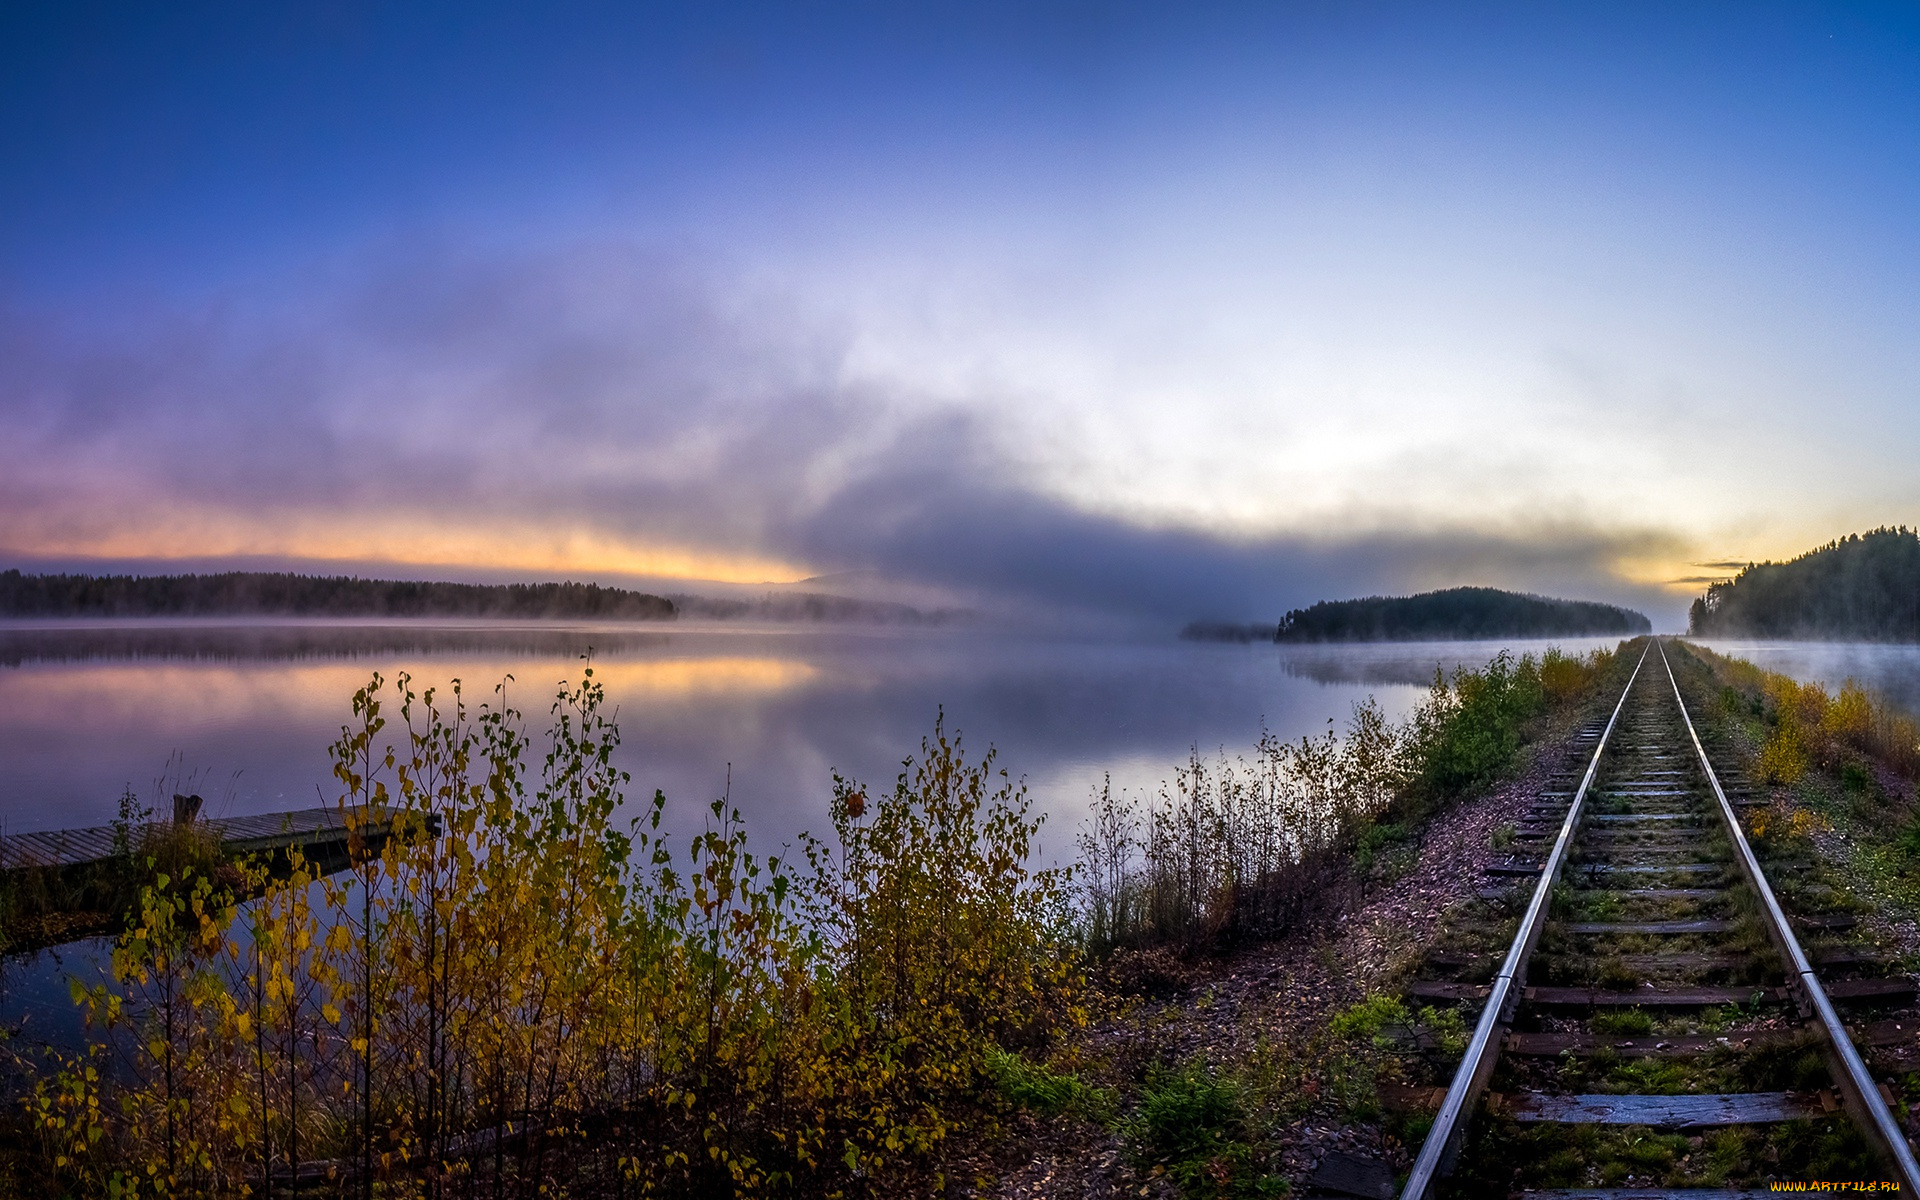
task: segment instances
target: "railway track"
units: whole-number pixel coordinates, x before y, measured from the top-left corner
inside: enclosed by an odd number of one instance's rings
[[[1870,1183],[1919,1200],[1920,1171],[1884,1084],[1870,1073],[1856,1041],[1913,1041],[1912,1018],[1870,1020],[1914,1003],[1912,979],[1851,939],[1854,920],[1812,863],[1759,857],[1741,826],[1739,808],[1753,802],[1719,780],[1686,709],[1667,646],[1651,638],[1608,720],[1581,731],[1579,753],[1513,831],[1513,854],[1477,904],[1480,924],[1428,959],[1426,977],[1408,988],[1416,1002],[1480,1005],[1479,1019],[1401,1194],[1402,1200],[1517,1194],[1536,1200],[1675,1197],[1709,1200],[1768,1195],[1775,1181]]]

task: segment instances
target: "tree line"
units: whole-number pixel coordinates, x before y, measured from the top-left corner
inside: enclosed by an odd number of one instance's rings
[[[248,615],[339,617],[589,618],[628,620],[671,620],[678,614],[672,601],[656,595],[578,582],[496,585],[313,576],[290,573],[237,572],[143,576],[128,575],[30,574],[12,568],[0,573],[0,617],[138,617]]]
[[[1884,527],[1836,540],[1786,562],[1750,564],[1730,580],[1714,583],[1690,607],[1689,631],[1696,636],[1920,642],[1920,534],[1905,527]]]

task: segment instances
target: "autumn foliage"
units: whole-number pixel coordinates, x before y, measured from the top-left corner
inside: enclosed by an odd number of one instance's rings
[[[1481,668],[1436,672],[1427,697],[1402,724],[1392,723],[1373,699],[1355,706],[1345,728],[1291,741],[1264,732],[1252,755],[1206,761],[1196,750],[1158,795],[1140,801],[1104,786],[1094,797],[1092,818],[1082,838],[1088,944],[1095,953],[1169,945],[1190,948],[1243,936],[1270,936],[1284,932],[1304,915],[1336,904],[1346,890],[1405,850],[1420,823],[1439,807],[1488,784],[1513,766],[1532,721],[1582,699],[1621,661],[1617,651],[1598,650],[1580,657],[1549,648],[1541,657],[1501,652]]]
[[[887,794],[837,781],[830,837],[806,839],[798,857],[755,857],[736,811],[715,801],[702,834],[678,846],[660,831],[664,798],[656,793],[640,821],[625,819],[617,732],[590,665],[579,684],[561,688],[537,742],[500,688],[488,704],[375,676],[357,695],[332,757],[343,812],[366,812],[347,871],[325,876],[298,856],[250,865],[238,888],[202,873],[156,874],[114,956],[112,984],[78,992],[98,1036],[92,1049],[43,1073],[28,1107],[50,1193],[133,1196],[586,1196],[857,1195],[930,1169],[936,1149],[982,1097],[988,1056],[1075,1019],[1076,978],[1064,873],[1028,867],[1037,825],[1020,790],[938,727]]]
[[[1754,771],[1762,783],[1788,785],[1796,783],[1811,765],[1836,770],[1850,754],[1867,756],[1910,778],[1920,777],[1920,724],[1882,697],[1868,691],[1857,680],[1847,679],[1836,692],[1816,681],[1803,683],[1737,658],[1722,655],[1696,644],[1684,644],[1685,652],[1702,661],[1722,686],[1721,705],[1733,711],[1748,710],[1767,726]]]

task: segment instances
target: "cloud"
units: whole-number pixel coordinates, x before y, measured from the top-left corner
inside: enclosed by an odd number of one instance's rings
[[[863,569],[975,602],[1181,620],[1196,616],[1261,619],[1321,598],[1476,582],[1648,604],[1670,603],[1657,587],[1624,581],[1621,563],[1680,550],[1672,534],[1563,521],[1473,529],[1431,522],[1258,535],[1098,510],[1071,499],[1000,433],[990,405],[875,383],[848,368],[854,332],[674,257],[604,243],[536,254],[465,255],[436,245],[390,252],[380,263],[226,301],[196,314],[162,313],[107,328],[0,311],[0,546],[20,557],[432,563],[465,570],[754,580]]]

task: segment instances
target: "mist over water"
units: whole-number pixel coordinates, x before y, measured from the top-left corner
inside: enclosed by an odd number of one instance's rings
[[[1720,653],[1750,661],[1763,668],[1785,674],[1801,682],[1819,682],[1834,690],[1850,678],[1881,694],[1909,713],[1920,714],[1920,645],[1902,644],[1819,642],[1749,641],[1701,639],[1699,643]]]
[[[630,626],[457,623],[110,623],[17,623],[0,627],[0,828],[13,833],[107,823],[125,786],[158,808],[168,768],[192,777],[212,817],[314,806],[335,798],[326,747],[349,716],[349,697],[376,670],[390,679],[405,670],[423,687],[463,680],[470,703],[493,700],[493,688],[509,676],[508,697],[537,732],[559,681],[575,677],[589,649],[625,738],[621,754],[637,803],[664,790],[673,829],[698,829],[707,802],[729,788],[758,843],[774,847],[823,824],[834,771],[886,786],[941,712],[975,754],[997,746],[1001,765],[1030,785],[1038,808],[1051,814],[1045,843],[1052,854],[1066,850],[1092,788],[1110,771],[1117,787],[1154,791],[1189,751],[1249,750],[1263,723],[1289,739],[1344,723],[1353,704],[1373,694],[1396,719],[1418,702],[1437,667],[1482,664],[1502,647],[1497,642],[1275,647],[1032,635],[979,630],[722,626],[635,630]],[[1557,643],[1572,652],[1605,642],[1573,640]]]
[[[372,674],[413,673],[417,686],[442,686],[457,676],[476,705],[509,675],[509,697],[537,736],[558,682],[575,677],[588,650],[624,736],[619,762],[634,775],[628,799],[637,816],[656,787],[668,795],[667,828],[678,840],[701,827],[707,803],[729,786],[759,853],[777,853],[803,830],[825,832],[834,771],[886,787],[943,710],[948,730],[961,732],[971,757],[997,746],[1002,767],[1028,784],[1037,811],[1047,813],[1040,853],[1053,860],[1070,856],[1092,792],[1109,773],[1117,790],[1155,792],[1195,746],[1205,756],[1250,752],[1263,724],[1287,739],[1343,726],[1354,704],[1372,695],[1398,721],[1423,699],[1435,670],[1481,665],[1504,647],[1494,642],[1273,646],[1017,634],[987,630],[769,626],[651,627],[465,622],[129,622],[0,624],[0,833],[106,824],[126,785],[160,813],[178,775],[206,797],[209,817],[313,807],[337,797],[325,748],[350,716],[349,698]],[[108,944],[96,939],[0,965],[0,1018],[27,1017],[32,1037],[79,1038],[65,978],[98,978]],[[1612,639],[1513,643],[1515,652],[1584,651]]]

